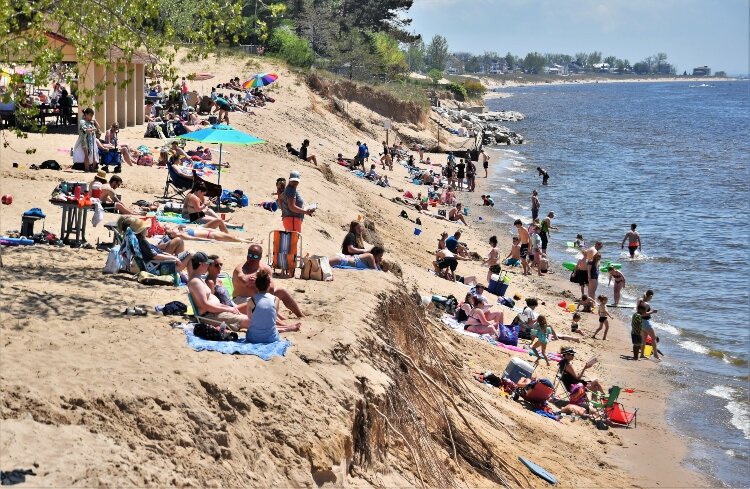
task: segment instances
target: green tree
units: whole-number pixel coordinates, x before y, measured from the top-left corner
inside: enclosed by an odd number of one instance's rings
[[[575,54],[575,60],[576,64],[582,67],[587,67],[589,64],[589,57],[588,53],[582,52],[580,52]]]
[[[589,53],[587,59],[587,65],[588,67],[592,67],[596,64],[600,64],[602,61],[602,53],[597,51],[596,51]]]
[[[526,72],[532,74],[538,74],[542,73],[544,68],[546,64],[546,60],[545,56],[537,52],[532,52],[527,54],[523,61],[523,66]]]
[[[314,55],[308,40],[299,37],[288,27],[282,26],[273,31],[268,47],[270,51],[276,53],[290,64],[298,67],[307,68],[311,66],[314,60]]]
[[[505,60],[508,67],[509,71],[513,71],[517,66],[517,58],[509,52],[505,55]]]
[[[608,57],[604,58],[603,62],[609,64],[609,66],[613,69],[616,67],[617,63],[617,57],[615,56],[606,56]]]
[[[407,61],[410,71],[422,72],[426,67],[425,56],[426,51],[423,40],[420,38],[415,41],[407,44],[406,53]]]
[[[431,68],[437,69],[441,71],[445,69],[448,58],[448,43],[445,37],[439,35],[435,35],[427,46],[426,51],[427,64]]]
[[[442,71],[435,68],[434,68],[429,71],[427,75],[432,81],[434,85],[438,84],[439,80],[441,80],[443,76],[443,72]]]
[[[405,55],[399,48],[398,41],[387,33],[383,32],[379,32],[372,35],[372,41],[373,49],[377,57],[381,69],[390,77],[403,73],[408,70],[408,66]]]

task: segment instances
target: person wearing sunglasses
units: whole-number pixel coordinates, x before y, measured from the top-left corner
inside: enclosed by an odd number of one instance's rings
[[[213,261],[209,266],[205,281],[211,291],[219,300],[223,304],[229,306],[236,307],[236,304],[232,300],[227,290],[224,286],[219,276],[223,268],[223,263],[218,255],[209,255],[208,258]],[[244,312],[239,308],[240,312]]]
[[[249,301],[259,292],[255,282],[258,272],[262,270],[268,273],[269,277],[272,277],[273,271],[269,266],[261,261],[263,250],[262,246],[258,244],[251,244],[248,249],[246,261],[235,268],[232,275],[234,294],[233,301],[241,307]],[[276,287],[272,280],[268,288],[268,292],[280,299],[287,308],[299,318],[304,316],[299,306],[291,295],[283,288]]]
[[[192,269],[187,286],[196,309],[195,313],[202,317],[226,323],[235,332],[249,327],[250,319],[246,314],[242,314],[236,306],[223,304],[213,292],[202,276],[208,273],[214,261],[202,252],[197,252],[192,257],[191,261]]]

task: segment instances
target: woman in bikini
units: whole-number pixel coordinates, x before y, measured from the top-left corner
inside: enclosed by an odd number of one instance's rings
[[[180,238],[183,240],[198,240],[209,239],[217,241],[233,242],[238,243],[255,243],[254,238],[240,238],[230,234],[213,229],[203,228],[189,228],[183,225],[175,226],[166,225],[165,228],[165,236],[171,239]]]
[[[202,182],[198,182],[190,193],[185,198],[183,202],[182,213],[182,217],[192,223],[201,224],[204,228],[218,229],[226,234],[228,231],[226,225],[222,219],[205,203],[206,195],[208,191],[206,185]]]
[[[614,278],[614,305],[617,306],[620,301],[621,292],[624,287],[626,283],[626,279],[620,270],[615,269],[615,267],[610,265],[608,268],[608,272],[609,278],[608,284],[609,286]]]
[[[473,294],[469,293],[465,296],[465,300],[459,307],[456,313],[456,319],[460,322],[464,323],[464,330],[478,334],[489,334],[496,338],[498,334],[497,325],[488,321],[483,310],[478,307],[476,298]]]

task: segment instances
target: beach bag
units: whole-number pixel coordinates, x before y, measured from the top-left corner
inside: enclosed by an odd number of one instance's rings
[[[237,333],[230,330],[226,331],[226,326],[222,323],[222,328],[218,328],[201,323],[199,323],[194,326],[193,335],[204,340],[215,341],[237,341],[238,337]]]
[[[498,335],[498,341],[503,344],[513,346],[517,346],[519,337],[520,328],[517,324],[516,326],[510,325],[500,325]]]
[[[328,261],[328,258],[323,256],[305,256],[302,272],[300,278],[306,280],[329,281],[333,280],[332,270]]]
[[[106,262],[104,267],[101,273],[108,274],[114,274],[120,271],[121,267],[120,259],[119,255],[120,251],[120,246],[114,246],[109,250]]]

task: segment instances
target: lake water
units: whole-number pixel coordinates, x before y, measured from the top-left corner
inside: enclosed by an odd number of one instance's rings
[[[510,88],[511,98],[488,100],[488,110],[515,110],[526,114],[526,120],[507,124],[527,138],[528,144],[493,151],[491,185],[497,206],[505,213],[504,225],[517,218],[530,219],[530,195],[533,188],[540,190],[541,217],[554,210],[559,231],[552,235],[550,255],[559,262],[576,258],[564,245],[581,232],[588,242],[603,241],[603,258],[621,262],[627,281],[623,302],[632,302],[647,289],[654,289],[655,327],[666,357],[661,366],[677,387],[666,417],[675,429],[691,438],[691,450],[688,463],[730,487],[750,487],[750,424],[749,411],[750,357],[750,222],[748,218],[750,150],[750,84],[746,81],[718,82],[590,84]],[[631,223],[638,223],[644,254],[633,261],[619,246]],[[535,167],[547,168],[551,183],[543,188]],[[612,289],[600,286],[599,292],[612,296]],[[633,310],[614,310],[629,316]]]

